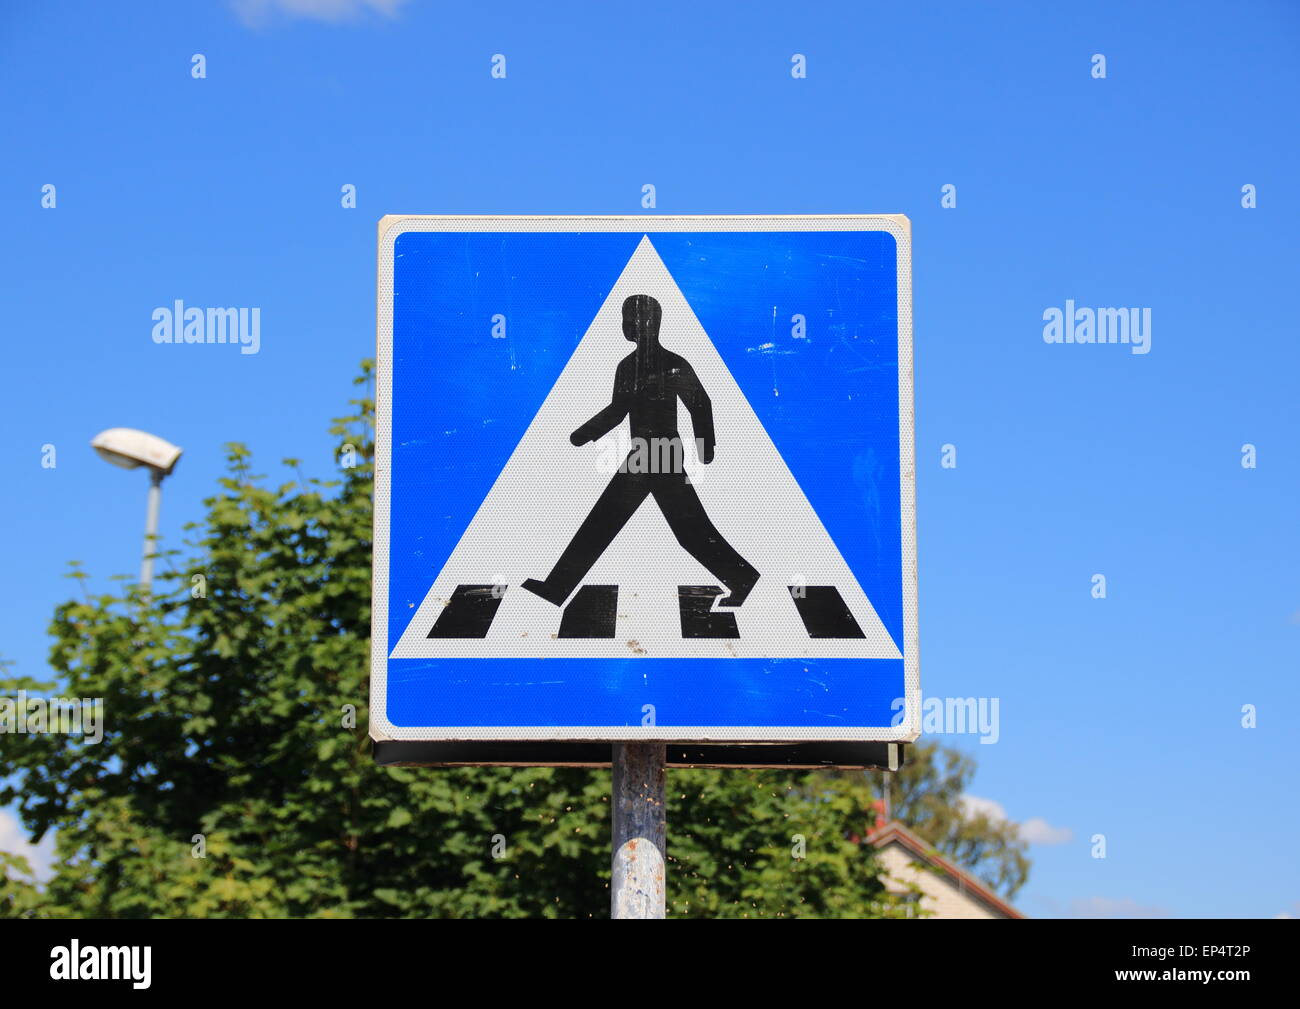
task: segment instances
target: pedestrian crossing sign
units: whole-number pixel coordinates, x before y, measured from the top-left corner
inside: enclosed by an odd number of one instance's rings
[[[919,730],[909,221],[903,216],[776,217],[384,217],[379,230],[371,735],[378,741],[498,740],[736,742],[911,741]]]

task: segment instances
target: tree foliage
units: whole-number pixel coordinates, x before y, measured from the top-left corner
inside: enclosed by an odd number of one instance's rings
[[[297,479],[272,486],[254,472],[247,448],[228,446],[228,470],[201,523],[189,525],[189,550],[164,554],[167,571],[149,596],[127,582],[119,592],[91,596],[77,567],[84,596],[57,607],[50,660],[61,696],[104,699],[105,736],[98,746],[74,735],[0,736],[0,805],[16,802],[33,839],[57,830],[55,875],[42,889],[25,882],[16,856],[0,856],[0,915],[128,917],[320,917],[605,916],[609,901],[609,773],[568,769],[429,769],[376,767],[366,733],[370,606],[372,401],[364,396],[330,431],[339,440],[338,475],[332,480],[303,479],[297,460],[284,460]],[[881,886],[875,853],[863,843],[873,784],[863,775],[699,770],[669,773],[669,907],[673,916],[891,916],[905,913]],[[941,823],[931,806],[918,801],[917,809]],[[24,684],[10,677],[0,687],[9,692]],[[369,384],[369,362],[357,384]]]
[[[946,857],[971,870],[997,892],[1010,899],[1026,882],[1030,867],[1026,842],[1019,837],[1017,824],[970,806],[964,798],[977,766],[968,754],[927,742],[909,749],[908,761],[891,782],[887,783],[892,815],[936,847]]]

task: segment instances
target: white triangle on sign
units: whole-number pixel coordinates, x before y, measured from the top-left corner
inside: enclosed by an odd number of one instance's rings
[[[902,658],[897,647],[650,241],[644,237],[390,655],[394,658],[627,658],[631,657],[808,658]],[[574,430],[610,403],[616,365],[634,349],[622,333],[622,303],[637,293],[652,296],[662,306],[661,345],[690,363],[712,402],[717,454],[709,466],[698,462],[689,412],[678,402],[679,430],[686,447],[686,469],[705,509],[718,531],[761,575],[756,587],[738,609],[714,608],[714,613],[734,613],[738,638],[682,637],[678,587],[718,585],[718,580],[677,542],[653,497],[646,498],[581,583],[618,586],[615,633],[613,638],[558,637],[562,609],[520,587],[525,578],[544,579],[610,480],[630,441],[628,420],[598,442],[574,448],[569,439]],[[459,585],[497,585],[501,599],[485,638],[430,637],[430,632]],[[790,586],[834,586],[864,636],[811,638],[791,596]]]

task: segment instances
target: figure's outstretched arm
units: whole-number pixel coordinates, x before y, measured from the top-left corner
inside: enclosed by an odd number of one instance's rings
[[[611,403],[574,431],[570,439],[573,446],[580,446],[604,436],[620,424],[629,411],[629,404],[626,396],[620,392],[622,384],[619,380],[622,368],[616,376]]]
[[[618,403],[613,403],[603,409],[573,432],[570,440],[573,445],[580,446],[597,439],[606,434],[618,425],[627,414],[627,407],[620,407]]]
[[[713,460],[715,451],[715,435],[711,401],[690,365],[685,363],[679,377],[679,393],[690,414],[695,437],[702,462],[706,464]]]

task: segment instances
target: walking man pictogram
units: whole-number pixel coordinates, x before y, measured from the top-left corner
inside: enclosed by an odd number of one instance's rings
[[[562,606],[648,495],[653,496],[680,544],[731,592],[717,604],[736,608],[744,602],[760,575],[723,537],[710,520],[684,468],[681,438],[677,428],[677,401],[679,397],[690,413],[701,462],[708,464],[714,459],[715,441],[711,401],[687,360],[659,345],[662,306],[649,295],[634,295],[623,301],[622,326],[625,338],[637,346],[617,367],[611,403],[575,431],[569,440],[578,447],[608,434],[628,416],[634,447],[589,513],[544,581],[528,578],[521,586],[553,604]],[[653,446],[647,465],[646,446]]]

